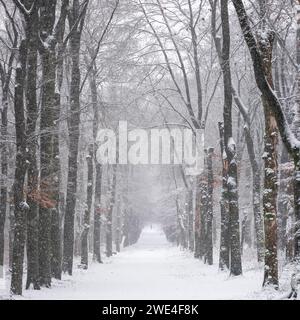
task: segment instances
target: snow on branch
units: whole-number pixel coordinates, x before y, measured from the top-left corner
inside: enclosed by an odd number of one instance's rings
[[[24,15],[29,16],[31,15],[35,7],[37,1],[35,0],[33,2],[30,9],[29,10],[18,0],[13,0],[15,4],[18,8]]]

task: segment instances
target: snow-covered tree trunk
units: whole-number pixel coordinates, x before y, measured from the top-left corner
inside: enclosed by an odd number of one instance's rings
[[[297,94],[296,99],[296,110],[294,119],[293,124],[293,132],[296,137],[300,142],[300,1],[298,0],[296,5],[297,17],[296,15],[297,20],[296,43],[296,55],[298,70],[296,81],[296,90]],[[295,168],[294,177],[294,189],[295,221],[296,221],[295,226],[295,238],[294,242],[295,251],[295,255],[298,260],[300,260],[300,155],[294,159]]]
[[[1,141],[0,145],[1,153],[1,170],[2,180],[0,192],[0,266],[4,266],[4,257],[5,235],[4,231],[6,218],[8,198],[8,185],[4,182],[8,177],[9,150],[8,145],[8,112],[10,101],[10,85],[13,73],[13,67],[15,60],[15,51],[11,50],[7,64],[7,66],[4,66],[4,62],[0,62],[1,78],[2,95],[1,122],[0,121],[1,129],[0,128],[1,136]],[[6,29],[12,27],[13,33],[11,36],[11,42],[12,48],[16,48],[18,44],[18,40],[19,36],[18,32],[17,27],[14,20],[10,20],[11,24],[6,24]],[[7,10],[6,6],[3,1],[2,4],[6,10]],[[6,15],[10,14],[6,11]]]
[[[264,237],[263,222],[261,208],[261,178],[260,171],[257,159],[254,148],[253,140],[250,133],[249,129],[247,125],[245,125],[244,134],[245,132],[245,138],[247,146],[252,172],[252,201],[254,216],[254,223],[256,236],[257,254],[258,260],[259,262],[263,261],[264,257]]]
[[[29,289],[31,283],[36,290],[40,289],[39,280],[38,232],[38,200],[37,196],[38,192],[38,180],[39,174],[38,169],[37,154],[38,138],[37,140],[36,128],[38,116],[37,93],[37,73],[39,33],[38,35],[39,23],[38,8],[36,8],[32,14],[26,20],[26,34],[28,50],[27,71],[26,101],[27,111],[27,126],[28,152],[27,156],[28,164],[28,180],[27,184],[28,192],[28,197],[27,201],[29,206],[27,225],[27,276],[26,289]]]
[[[41,111],[40,130],[41,134],[40,139],[40,160],[41,166],[40,181],[40,191],[48,200],[40,202],[39,217],[39,246],[40,282],[41,286],[51,287],[51,227],[53,210],[56,210],[55,206],[54,193],[55,178],[53,172],[53,151],[54,143],[53,130],[55,127],[55,103],[56,105],[55,92],[56,69],[55,66],[56,62],[55,47],[56,43],[54,42],[53,35],[55,22],[56,4],[53,0],[53,2],[43,3],[40,9],[40,32],[41,44],[39,48],[42,64],[42,75],[43,79],[42,92]]]
[[[52,134],[53,138],[52,163],[53,187],[53,198],[55,202],[55,206],[52,211],[51,222],[51,273],[54,278],[60,280],[62,272],[62,246],[61,242],[62,236],[62,220],[64,209],[64,197],[60,192],[60,188],[62,176],[60,158],[59,144],[60,136],[60,124],[59,120],[61,112],[61,94],[64,72],[64,50],[65,52],[64,41],[65,29],[69,4],[69,0],[63,0],[60,9],[60,15],[55,27],[55,38],[56,46],[55,69],[56,73],[55,86],[56,87],[55,94],[55,100],[53,114],[54,126]]]
[[[187,192],[187,201],[188,219],[188,227],[189,249],[190,251],[194,251],[194,219],[193,200],[193,190],[191,186]]]
[[[100,244],[101,218],[101,188],[102,172],[102,168],[100,164],[96,163],[95,168],[96,173],[95,178],[95,187],[94,208],[94,232],[93,239],[94,243],[93,248],[93,259],[99,263],[102,263],[101,256],[100,248]]]
[[[195,205],[195,209],[194,228],[194,238],[195,240],[194,257],[198,259],[200,258],[200,238],[201,210],[200,197],[201,199],[200,192],[200,187],[201,181],[200,176],[197,176],[196,179],[196,185]]]
[[[102,263],[101,256],[100,247],[101,239],[100,235],[101,229],[101,198],[102,172],[102,168],[101,164],[97,163],[97,159],[96,155],[97,149],[97,145],[96,141],[98,132],[98,126],[100,122],[100,112],[99,108],[97,87],[96,78],[97,71],[95,69],[95,64],[90,72],[89,79],[94,118],[93,125],[94,153],[93,157],[95,164],[95,180],[94,203],[94,217],[93,240],[93,259],[99,263]]]
[[[205,256],[207,243],[206,242],[206,230],[207,224],[206,226],[207,218],[207,182],[206,171],[204,171],[200,176],[200,184],[199,188],[200,198],[200,208],[199,206],[200,212],[199,211],[200,217],[199,238],[199,251],[200,257],[202,260]],[[206,168],[206,163],[205,166]]]
[[[265,151],[264,155],[265,165],[265,173],[263,199],[264,218],[265,232],[265,268],[264,285],[272,284],[273,285],[278,286],[278,269],[277,246],[277,212],[278,170],[277,153],[276,153],[278,134],[276,122],[268,105],[263,101],[265,110]]]
[[[265,256],[264,285],[273,285],[276,289],[278,286],[278,268],[277,245],[277,206],[278,184],[278,159],[277,155],[278,141],[278,129],[276,120],[271,106],[268,101],[262,97],[262,101],[264,109],[265,121],[265,136],[264,155],[263,157],[265,165],[263,200],[264,221],[265,233]],[[261,24],[257,36],[257,40],[263,63],[264,73],[260,76],[265,76],[270,87],[273,88],[272,63],[274,36],[272,32],[267,29],[265,20],[267,12],[266,7],[268,3],[264,0],[260,1],[261,10],[260,14],[261,18]]]
[[[113,222],[113,212],[115,204],[116,198],[116,194],[117,174],[117,165],[113,165],[112,170],[112,179],[110,187],[109,201],[109,205],[107,214],[106,219],[106,255],[107,257],[111,257],[113,253],[113,230],[112,226]]]
[[[90,227],[90,221],[91,211],[93,192],[93,152],[94,154],[93,148],[93,144],[90,148],[90,149],[86,158],[87,162],[88,175],[87,186],[87,193],[86,208],[84,213],[83,222],[83,230],[81,236],[81,266],[85,269],[89,268],[88,267],[88,238]]]
[[[224,141],[225,151],[228,163],[228,176],[227,183],[229,210],[229,214],[230,236],[229,240],[230,248],[230,274],[236,276],[242,274],[240,239],[239,220],[238,193],[238,180],[236,154],[236,146],[233,139],[232,118],[232,86],[230,64],[230,31],[228,9],[228,0],[223,0],[221,4],[222,36],[223,34],[222,61],[222,66],[224,86]]]
[[[70,29],[73,29],[72,33],[69,39],[70,43],[70,52],[72,64],[71,73],[70,111],[70,115],[68,119],[69,141],[68,177],[64,226],[63,260],[63,271],[71,275],[73,270],[74,229],[74,223],[77,187],[78,151],[79,138],[80,134],[79,130],[80,118],[80,83],[81,79],[80,64],[80,52],[81,38],[88,1],[85,1],[81,10],[79,0],[73,0],[73,4],[68,16]]]
[[[23,274],[24,250],[26,235],[26,224],[28,205],[25,201],[25,177],[27,169],[26,160],[26,138],[25,131],[26,125],[24,105],[24,95],[26,70],[27,48],[26,40],[22,40],[19,47],[18,58],[18,62],[16,70],[15,83],[15,94],[14,103],[17,153],[16,154],[16,164],[13,190],[14,196],[14,214],[15,218],[14,229],[14,237],[12,259],[12,261],[11,293],[18,295],[22,295]]]
[[[213,174],[213,163],[212,158],[214,150],[213,148],[208,148],[207,153],[207,213],[206,215],[207,219],[206,223],[207,227],[206,234],[206,248],[205,261],[210,265],[214,264],[213,263],[213,185],[214,181]]]
[[[116,252],[120,252],[121,250],[122,231],[122,205],[120,196],[119,195],[116,201],[116,233],[115,240],[116,248]]]
[[[219,122],[218,127],[219,125],[220,139],[220,146],[222,162],[222,187],[220,204],[221,214],[221,222],[220,245],[220,249],[219,266],[220,270],[224,270],[225,268],[229,269],[229,222],[229,207],[227,194],[228,192],[227,187],[227,183],[228,165],[224,147],[224,127],[223,123]]]

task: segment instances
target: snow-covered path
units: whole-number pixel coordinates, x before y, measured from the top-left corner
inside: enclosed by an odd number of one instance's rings
[[[182,251],[168,243],[161,229],[157,226],[144,228],[138,244],[124,250],[110,259],[106,259],[102,265],[94,264],[86,271],[75,268],[73,277],[64,276],[63,281],[54,281],[52,289],[43,289],[39,291],[24,291],[24,299],[52,299],[56,300],[89,299],[103,300],[112,299],[209,299],[242,299],[253,298],[256,292],[261,292],[261,270],[252,270],[245,272],[243,276],[235,278],[229,278],[227,273],[219,273],[216,265],[210,267],[193,258],[190,253]]]

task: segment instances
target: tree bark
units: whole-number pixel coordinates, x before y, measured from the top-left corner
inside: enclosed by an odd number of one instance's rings
[[[40,202],[39,217],[39,262],[40,282],[41,286],[50,287],[52,274],[51,271],[51,239],[52,215],[55,214],[56,206],[54,197],[55,179],[53,172],[53,153],[54,141],[53,130],[55,127],[55,107],[56,103],[55,90],[55,81],[56,77],[55,66],[56,63],[55,48],[56,43],[49,38],[53,33],[54,29],[55,19],[56,1],[44,3],[40,11],[41,26],[40,35],[42,42],[40,48],[40,52],[42,64],[42,72],[43,76],[42,95],[41,112],[40,129],[41,133],[40,138],[40,161],[41,165],[40,184],[40,193],[44,196],[46,201]]]
[[[96,170],[95,192],[95,196],[94,219],[94,245],[93,252],[94,260],[98,262],[98,263],[102,263],[101,257],[100,244],[101,220],[101,188],[102,172],[102,168],[100,164],[96,164],[95,170]]]
[[[245,134],[245,138],[247,146],[252,172],[252,202],[254,214],[254,222],[256,237],[257,253],[257,257],[259,262],[263,261],[264,257],[264,237],[263,222],[261,210],[261,182],[260,171],[258,163],[256,157],[252,138],[249,131],[249,129],[246,125],[244,130]]]
[[[116,195],[116,189],[117,169],[117,165],[113,165],[112,180],[110,188],[109,202],[109,206],[106,219],[106,255],[107,257],[111,257],[113,253],[112,249],[113,237],[112,227],[113,219],[113,211],[115,203]]]
[[[232,126],[232,86],[230,64],[230,33],[228,9],[228,0],[223,0],[221,3],[222,33],[223,37],[222,60],[222,66],[224,86],[224,139],[225,151],[228,163],[228,176],[227,183],[229,210],[229,214],[230,236],[229,240],[230,246],[230,274],[234,276],[240,275],[242,272],[240,240],[239,219],[238,196],[238,180],[236,154],[236,146],[233,139]]]
[[[201,259],[205,258],[206,249],[207,245],[206,238],[206,233],[207,205],[207,179],[204,171],[200,176],[200,187],[199,191],[200,195],[200,213],[199,244],[199,258]]]
[[[79,1],[75,0],[73,2],[73,6],[69,13],[69,25],[71,30],[76,25],[69,40],[70,42],[70,50],[72,65],[70,101],[70,117],[68,118],[69,140],[69,147],[68,176],[66,202],[64,226],[64,236],[63,259],[63,271],[71,275],[73,270],[74,229],[74,221],[76,200],[77,184],[77,172],[78,166],[77,162],[78,154],[80,115],[80,82],[81,78],[80,67],[80,54],[81,36],[85,17],[85,13],[81,15]],[[86,12],[88,3],[86,0],[83,10]],[[80,18],[80,23],[75,22]]]
[[[37,153],[38,143],[36,135],[36,128],[38,115],[37,94],[37,85],[38,41],[38,27],[39,23],[38,8],[36,7],[33,14],[26,19],[26,34],[28,50],[27,71],[27,84],[26,93],[27,115],[27,126],[28,152],[27,156],[28,164],[28,181],[27,185],[28,191],[28,201],[29,209],[27,217],[27,276],[26,289],[29,289],[32,283],[34,290],[40,290],[39,277],[39,262],[38,239],[38,223],[39,219],[38,214],[38,178],[39,176],[37,160]]]
[[[117,212],[116,219],[116,241],[115,239],[116,245],[116,252],[120,252],[121,250],[122,231],[122,227],[121,222],[122,224],[122,218],[121,213],[122,215],[122,209],[120,197],[118,197],[116,207]]]
[[[95,172],[95,178],[94,211],[94,221],[93,244],[93,259],[99,263],[102,263],[100,246],[101,242],[101,209],[101,192],[102,172],[102,168],[101,164],[97,163],[97,159],[96,155],[97,151],[97,142],[96,142],[98,131],[98,126],[100,122],[100,113],[98,101],[98,96],[96,80],[96,68],[95,63],[91,70],[89,78],[94,117],[93,126],[94,150]]]
[[[93,144],[90,148],[89,153],[86,158],[87,162],[88,173],[87,190],[87,198],[86,205],[87,207],[84,214],[83,223],[83,229],[81,237],[81,265],[84,269],[88,269],[88,238],[90,227],[90,221],[91,211],[93,192],[93,155],[94,153],[93,148]]]
[[[205,259],[208,264],[211,265],[213,264],[213,182],[214,184],[213,177],[213,168],[212,157],[214,150],[213,148],[209,148],[207,151],[207,220],[206,241],[206,255]]]
[[[220,139],[220,145],[222,161],[222,191],[220,203],[221,213],[221,224],[220,245],[220,249],[219,266],[220,270],[229,269],[230,264],[229,261],[229,251],[230,253],[229,244],[229,206],[227,194],[228,192],[227,188],[227,184],[228,164],[226,156],[225,158],[224,141],[224,124],[219,122],[218,127],[219,125]]]
[[[190,251],[194,251],[195,242],[194,241],[194,219],[193,200],[193,191],[192,186],[190,186],[187,192],[187,201],[188,219],[188,231],[189,245],[189,249]]]
[[[25,201],[25,194],[24,189],[25,177],[27,169],[26,162],[26,133],[25,131],[26,125],[24,105],[24,97],[26,61],[27,55],[26,41],[23,39],[19,47],[19,61],[16,69],[14,110],[15,112],[16,144],[17,149],[16,158],[16,165],[13,190],[14,190],[14,203],[15,209],[14,214],[15,216],[14,237],[12,259],[12,267],[11,290],[12,293],[18,295],[22,295],[23,268],[25,240],[26,236],[26,218],[28,207],[27,203]]]
[[[298,158],[294,158],[295,171],[294,174],[294,190],[295,222],[296,220],[294,233],[295,234],[294,245],[294,254],[299,263],[300,259],[300,155]],[[295,117],[293,123],[293,131],[296,138],[300,141],[300,75],[298,71],[296,81],[297,89],[296,87],[297,96],[296,101],[297,107]],[[298,3],[296,7],[297,11],[297,23],[296,44],[296,49],[297,65],[300,66],[300,0],[298,0]]]
[[[54,278],[60,280],[62,272],[62,223],[61,225],[64,209],[64,198],[60,191],[61,171],[59,146],[60,132],[59,120],[61,108],[61,89],[63,80],[64,52],[65,51],[64,44],[64,38],[66,21],[69,4],[69,0],[63,0],[58,21],[55,27],[55,36],[56,54],[55,61],[56,81],[55,86],[56,88],[54,110],[53,114],[54,126],[52,134],[53,140],[52,160],[53,188],[53,198],[56,205],[52,210],[51,223],[51,273]]]

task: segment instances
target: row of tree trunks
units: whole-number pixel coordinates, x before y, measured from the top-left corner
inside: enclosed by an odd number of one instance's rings
[[[8,136],[8,114],[10,85],[11,80],[13,72],[13,65],[15,58],[15,53],[13,49],[9,56],[7,70],[5,74],[1,79],[2,93],[1,123],[1,141],[0,145],[1,151],[1,172],[2,178],[0,192],[0,266],[4,266],[4,248],[5,244],[4,242],[5,238],[4,231],[6,219],[8,198],[8,190],[6,181],[8,177],[8,154],[9,152],[7,136]],[[16,26],[12,20],[13,38],[12,36],[12,47],[17,49],[19,35]],[[2,2],[7,14],[8,12],[6,5]],[[1,64],[1,66],[3,71],[4,73],[4,69]],[[8,15],[12,18],[14,17]]]
[[[261,50],[261,44],[258,43],[252,31],[247,13],[244,6],[243,1],[232,0],[237,14],[244,38],[250,52],[253,65],[255,79],[258,87],[261,92],[264,106],[268,106],[271,110],[271,114],[276,123],[278,129],[283,142],[290,156],[293,160],[295,164],[294,177],[294,191],[296,195],[299,191],[297,190],[300,185],[297,181],[298,177],[297,173],[299,168],[300,150],[300,142],[291,130],[284,112],[283,106],[278,98],[274,93],[269,83],[269,76],[266,72],[266,67]],[[300,224],[296,213],[295,218],[297,219],[296,226]],[[297,195],[294,199],[298,202]],[[268,43],[270,40],[266,39]],[[294,242],[298,244],[298,241]]]
[[[254,149],[254,140],[250,131],[250,124],[249,115],[240,98],[231,84],[231,89],[234,100],[242,116],[245,123],[245,140],[248,152],[252,170],[252,191],[253,195],[252,200],[254,218],[255,222],[255,226],[257,249],[257,253],[258,261],[263,261],[264,256],[263,239],[263,225],[261,208],[260,204],[261,196],[261,190],[260,183],[261,179],[257,156]],[[217,30],[216,21],[217,17],[216,13],[218,0],[211,0],[210,2],[212,10],[212,34],[214,41],[220,64],[222,66],[223,62],[222,49],[220,40],[217,35]],[[221,212],[223,212],[224,219],[224,223],[226,223],[226,204],[223,198],[227,196],[228,189],[225,185],[226,181],[224,180],[228,174],[228,166],[227,160],[223,160],[223,193],[224,197],[222,197]],[[223,269],[224,262],[224,258],[227,262],[230,259],[225,257],[229,255],[227,254],[228,248],[223,250],[225,250],[225,256],[221,259],[220,268]],[[223,140],[223,151],[225,145],[224,136],[224,126],[222,123],[223,138],[220,136]],[[223,231],[229,230],[225,226]],[[223,241],[226,242],[223,236],[222,237]],[[222,150],[222,159],[224,155]],[[228,206],[228,201],[226,199],[227,204]]]

